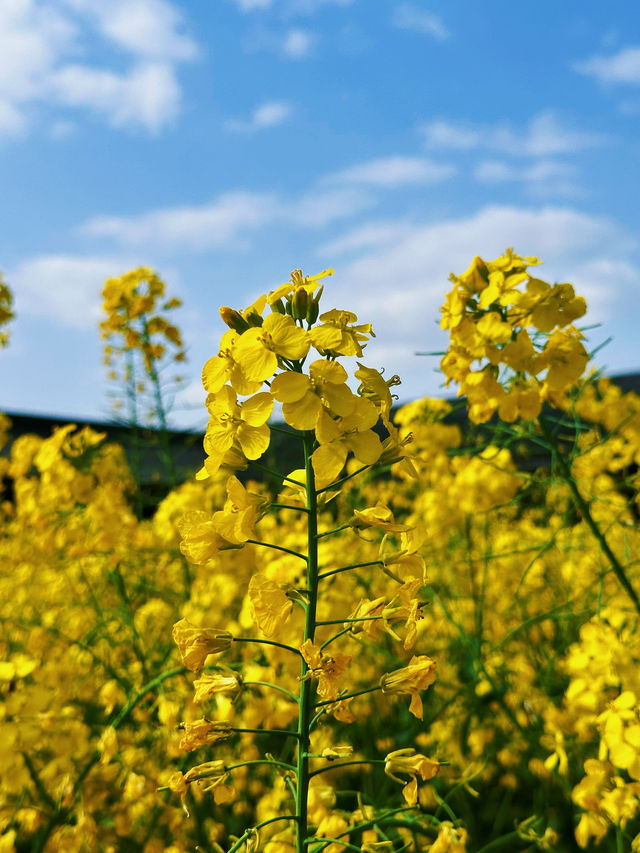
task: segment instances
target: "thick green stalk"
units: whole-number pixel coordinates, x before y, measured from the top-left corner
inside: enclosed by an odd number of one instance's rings
[[[142,499],[141,484],[142,472],[140,432],[139,423],[134,359],[133,352],[130,348],[126,353],[127,365],[127,386],[126,393],[129,409],[129,425],[131,440],[129,447],[131,454],[130,461],[135,483],[135,501],[137,516],[142,517]]]
[[[169,484],[172,488],[176,486],[176,472],[170,443],[166,411],[163,398],[159,375],[152,358],[149,358],[148,372],[152,381],[159,427],[160,447],[160,454],[163,461],[168,478]],[[143,325],[143,339],[147,347],[152,346],[148,329],[148,322],[144,318]]]
[[[308,832],[307,821],[307,809],[309,778],[309,741],[313,709],[313,686],[311,680],[306,678],[308,667],[303,658],[301,668],[301,682],[299,700],[299,722],[298,733],[299,737],[296,780],[297,853],[305,853]],[[308,600],[306,614],[304,640],[314,640],[316,625],[316,616],[318,585],[318,568],[317,495],[311,457],[313,450],[314,434],[311,430],[304,433],[304,446],[306,481],[306,496],[308,543],[307,550],[307,578]]]
[[[577,486],[575,479],[572,474],[569,464],[561,451],[557,440],[544,419],[540,416],[538,420],[543,434],[551,447],[562,478],[568,486],[572,494],[575,504],[609,562],[619,582],[630,598],[636,610],[640,615],[640,600],[629,579],[622,565],[613,552],[606,539],[592,515],[589,503],[584,499]]]

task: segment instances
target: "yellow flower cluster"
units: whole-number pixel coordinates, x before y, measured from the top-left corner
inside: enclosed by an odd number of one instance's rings
[[[441,328],[450,330],[450,345],[440,365],[448,381],[459,384],[459,395],[466,395],[469,405],[469,418],[478,423],[487,422],[497,411],[501,419],[511,422],[536,418],[545,399],[555,403],[561,399],[564,391],[575,384],[585,369],[589,356],[583,345],[581,333],[571,324],[586,313],[586,303],[568,283],[551,285],[531,275],[528,268],[539,263],[537,258],[519,256],[508,248],[504,255],[490,262],[476,256],[467,271],[459,276],[452,274],[453,289],[447,294],[442,311]]]
[[[186,668],[198,671],[213,664],[211,655],[229,657],[234,649],[258,645],[270,668],[252,679],[257,665],[245,663],[241,675],[220,669],[212,675],[205,673],[195,681],[195,701],[207,704],[214,699],[220,712],[220,695],[228,690],[236,696],[235,722],[221,737],[249,731],[266,736],[275,729],[284,740],[278,757],[238,756],[213,764],[205,761],[174,777],[170,788],[186,799],[192,788],[212,790],[216,803],[237,798],[236,778],[247,766],[261,765],[291,776],[294,797],[280,806],[283,823],[266,848],[273,853],[294,842],[300,851],[314,838],[326,840],[327,850],[340,849],[337,839],[351,837],[355,821],[349,810],[329,808],[313,818],[314,777],[340,768],[345,747],[333,744],[331,720],[345,725],[358,719],[350,705],[359,695],[410,696],[409,713],[422,720],[422,693],[436,680],[436,662],[426,654],[413,655],[405,666],[378,669],[362,657],[387,636],[409,651],[416,645],[423,604],[424,562],[416,552],[424,538],[413,525],[396,520],[386,500],[355,508],[349,518],[336,518],[337,509],[327,503],[338,496],[341,486],[382,459],[415,477],[415,467],[407,462],[407,444],[390,420],[392,386],[398,383],[359,362],[355,374],[361,385],[352,392],[342,357],[360,357],[372,330],[348,310],[320,311],[321,281],[331,270],[307,278],[296,269],[288,282],[242,311],[223,306],[221,316],[228,327],[217,352],[202,369],[209,419],[203,443],[207,456],[198,480],[217,479],[224,468],[244,468],[260,459],[270,446],[271,428],[267,420],[278,403],[290,438],[301,443],[305,467],[279,477],[282,491],[275,503],[246,487],[233,474],[226,479],[227,500],[218,512],[188,512],[179,522],[182,552],[192,564],[215,567],[221,551],[252,548],[255,567],[249,579],[240,626],[214,628],[205,620],[177,622],[172,633]],[[412,807],[418,802],[418,779],[432,780],[440,764],[410,749],[392,752],[372,763],[384,764],[388,777],[403,783],[405,804]],[[224,720],[206,717],[195,723],[185,722],[188,733],[183,740],[190,750],[219,739]],[[354,570],[362,565],[382,567],[377,598],[362,594]],[[250,708],[250,686],[277,693],[278,707],[265,716]],[[273,529],[276,512],[287,513],[286,527]],[[368,765],[366,756],[354,755],[345,765]],[[340,541],[351,535],[350,565]],[[384,843],[384,836],[369,832],[368,845]],[[378,810],[376,820],[384,826],[392,817]],[[240,724],[240,716],[256,718],[248,729]],[[357,605],[344,607],[356,594]],[[337,650],[338,639],[349,651]]]
[[[149,268],[141,267],[105,281],[102,293],[105,318],[100,324],[101,336],[105,340],[104,363],[110,368],[109,378],[122,383],[130,407],[129,422],[138,424],[137,398],[148,389],[152,397],[148,414],[149,420],[158,420],[161,427],[166,428],[160,385],[159,367],[171,353],[172,362],[184,362],[185,354],[180,331],[167,317],[168,313],[182,304],[178,298],[166,298],[166,284]],[[136,352],[142,358],[142,370],[137,367]],[[120,408],[122,402],[118,400],[115,407]]]
[[[3,280],[2,274],[0,274],[0,327],[5,325],[16,316],[12,310],[13,298],[12,294],[7,284]],[[0,331],[0,347],[5,347],[8,343],[9,338],[7,331]]]

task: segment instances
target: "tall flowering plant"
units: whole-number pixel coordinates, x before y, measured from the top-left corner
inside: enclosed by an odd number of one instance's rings
[[[167,476],[171,485],[176,485],[176,474],[168,437],[167,381],[163,374],[169,364],[184,361],[185,355],[181,332],[171,320],[171,313],[183,303],[176,297],[167,298],[165,282],[151,268],[141,267],[105,281],[102,292],[104,317],[100,324],[101,335],[104,341],[104,363],[109,369],[109,379],[119,382],[124,391],[127,407],[127,425],[132,428],[134,441],[134,472],[140,481],[139,437],[138,428],[143,422],[159,429],[160,447]],[[114,406],[117,410],[122,406],[122,400],[116,398]],[[181,382],[178,376],[169,380],[174,383]]]
[[[193,786],[212,790],[218,804],[234,799],[234,778],[254,765],[266,765],[284,778],[287,792],[277,811],[246,831],[229,849],[255,849],[258,830],[267,827],[273,850],[362,849],[351,842],[358,838],[370,850],[391,845],[384,832],[399,826],[425,830],[425,815],[410,816],[418,801],[418,781],[434,778],[440,764],[410,747],[390,751],[383,759],[354,753],[351,746],[321,738],[328,745],[318,752],[318,729],[331,730],[329,721],[354,722],[351,700],[368,692],[410,697],[410,713],[422,719],[421,693],[436,680],[436,662],[427,654],[414,654],[406,664],[382,675],[376,683],[362,684],[351,655],[340,649],[340,642],[359,634],[375,640],[383,631],[412,650],[421,613],[424,565],[412,527],[397,520],[385,502],[354,509],[350,518],[337,526],[327,506],[347,481],[376,466],[394,463],[415,474],[407,449],[390,420],[391,386],[400,381],[356,362],[357,392],[351,389],[343,359],[360,359],[373,329],[348,310],[321,311],[322,281],[332,270],[308,277],[296,269],[288,282],[241,311],[223,306],[220,313],[229,329],[222,337],[218,353],[203,366],[209,420],[204,440],[206,459],[198,479],[216,477],[221,468],[241,469],[251,463],[283,482],[277,501],[249,492],[233,473],[227,478],[227,499],[219,511],[188,513],[181,522],[183,552],[191,562],[205,565],[221,551],[251,546],[287,554],[297,567],[284,573],[255,572],[249,580],[250,623],[254,628],[244,636],[226,626],[196,625],[184,617],[172,630],[185,666],[196,673],[207,669],[195,683],[197,701],[205,703],[220,693],[235,697],[256,688],[275,691],[284,703],[274,721],[251,728],[234,727],[233,721],[204,718],[184,723],[183,747],[189,751],[240,732],[277,735],[284,745],[276,757],[271,753],[231,762],[217,758],[174,774],[168,786],[186,800]],[[317,810],[319,776],[340,769],[374,765],[403,786],[404,806],[377,811],[362,804],[350,813]],[[268,448],[274,426],[268,422],[276,403],[281,405],[288,440],[299,442],[301,467],[283,476],[258,462]],[[383,577],[385,594],[346,606],[331,593],[339,576],[366,566]],[[237,644],[257,647],[269,657],[273,681],[258,683],[218,663]],[[305,529],[299,548],[260,538],[261,520],[271,512],[290,513],[290,525]],[[378,544],[376,559],[349,563],[343,541],[340,559],[331,550],[332,537],[346,533]],[[396,587],[395,595],[388,595],[389,578]]]

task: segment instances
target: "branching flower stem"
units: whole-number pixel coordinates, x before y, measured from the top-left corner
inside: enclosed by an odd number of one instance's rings
[[[375,765],[385,765],[385,759],[369,759],[365,760],[355,760],[328,764],[324,767],[316,769],[309,774],[310,778],[325,772],[329,772],[338,768],[350,766]]]
[[[603,533],[600,529],[591,512],[591,508],[580,492],[567,460],[560,449],[556,438],[543,417],[539,417],[538,420],[543,434],[552,450],[560,474],[572,493],[575,504],[598,543],[603,553],[607,558],[619,582],[630,598],[636,610],[640,615],[640,600],[627,575],[621,563],[611,549]]]
[[[278,647],[291,652],[300,656],[300,651],[294,647],[271,640],[253,638],[239,637],[233,637],[233,642],[238,642],[253,643],[273,646]]]
[[[382,560],[374,560],[355,564],[354,564],[324,572],[319,575],[319,580],[347,571],[360,568],[363,568],[376,565],[383,565]]]
[[[285,815],[267,819],[246,830],[243,834],[226,853],[236,853],[245,843],[252,834],[263,827],[276,822],[284,821],[297,820],[297,815]]]
[[[307,562],[307,557],[291,549],[271,543],[264,542],[262,541],[249,539],[246,544],[252,544],[258,546],[266,547],[271,549],[280,551],[297,557]]]

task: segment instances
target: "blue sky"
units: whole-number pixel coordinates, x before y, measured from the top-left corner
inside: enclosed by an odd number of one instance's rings
[[[640,95],[640,5],[626,2],[550,2],[367,0],[5,0],[0,5],[0,175],[3,194],[0,265],[15,295],[17,315],[9,348],[0,354],[0,409],[67,416],[103,418],[109,410],[97,328],[103,279],[139,265],[153,266],[185,304],[175,316],[189,345],[188,384],[179,403],[198,406],[200,366],[214,353],[221,331],[219,304],[242,306],[286,279],[295,266],[311,274],[331,265],[337,271],[326,287],[325,306],[354,309],[362,322],[372,321],[377,337],[366,350],[366,364],[402,376],[401,399],[443,393],[435,359],[416,357],[415,351],[442,349],[445,338],[436,325],[449,271],[463,271],[476,253],[492,258],[508,246],[544,259],[541,278],[571,282],[588,298],[590,321],[604,324],[590,334],[593,346],[613,335],[598,359],[611,373],[639,370],[640,272],[638,186]],[[176,411],[176,424],[202,425],[202,409]]]

